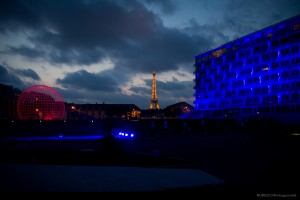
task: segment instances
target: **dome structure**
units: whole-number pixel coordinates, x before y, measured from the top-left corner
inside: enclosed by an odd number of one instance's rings
[[[65,108],[65,104],[63,99],[61,95],[54,89],[48,86],[42,85],[35,85],[28,88],[22,92],[19,96],[17,104],[17,111],[18,115],[21,120],[59,120],[64,119]]]

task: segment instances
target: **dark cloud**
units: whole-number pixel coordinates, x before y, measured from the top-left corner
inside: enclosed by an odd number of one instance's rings
[[[88,1],[50,1],[46,0],[34,1],[31,5],[29,1],[23,0],[20,4],[13,0],[10,5],[8,0],[6,4],[7,11],[3,14],[1,28],[10,30],[13,24],[24,29],[30,29],[33,33],[27,38],[35,45],[34,49],[23,45],[19,46],[11,47],[9,53],[16,53],[29,58],[41,57],[54,64],[62,63],[72,65],[87,65],[97,63],[106,58],[111,58],[118,68],[128,71],[135,70],[141,72],[150,72],[154,66],[158,72],[178,68],[178,64],[189,63],[193,62],[193,57],[199,50],[200,46],[207,46],[210,42],[204,38],[200,37],[192,37],[183,33],[176,29],[167,28],[163,26],[161,19],[152,12],[146,9],[141,2],[132,0],[127,3],[120,1],[96,1],[92,0]],[[152,0],[146,2],[151,3],[160,4],[164,9],[173,10],[173,4],[168,1],[156,1]],[[17,12],[24,7],[24,11],[21,14]],[[34,26],[30,27],[30,20]]]
[[[177,103],[181,101],[185,101],[190,104],[193,104],[193,95],[194,91],[193,88],[194,84],[192,80],[190,81],[179,81],[161,82],[157,82],[157,88],[159,88],[159,97],[161,104],[165,107],[171,104]]]
[[[112,93],[118,91],[118,86],[116,81],[111,77],[102,75],[100,72],[100,74],[96,74],[90,73],[85,70],[80,70],[80,71],[69,73],[62,79],[57,79],[56,82],[67,88],[71,88],[86,89],[92,91],[99,91],[110,92]]]
[[[28,39],[34,44],[35,48],[28,47],[23,44],[14,47],[10,47],[8,53],[15,53],[30,58],[40,57],[54,64],[85,65],[98,63],[107,58],[111,58],[118,68],[128,71],[135,70],[141,72],[150,72],[155,66],[157,71],[166,71],[172,69],[177,69],[180,64],[191,64],[195,55],[200,52],[254,31],[299,13],[300,3],[296,0],[278,0],[274,1],[262,0],[258,3],[251,0],[240,1],[236,0],[228,1],[217,21],[204,24],[199,24],[195,19],[191,19],[189,26],[182,30],[174,29],[165,27],[159,17],[146,8],[144,4],[157,5],[167,12],[175,13],[176,5],[173,1],[163,0],[130,0],[126,1],[96,0],[66,0],[62,1],[42,0],[37,1],[31,0],[6,0],[1,2],[0,15],[0,29],[6,32],[18,30],[21,32],[25,30],[30,30]],[[215,9],[215,7],[206,6],[206,9]],[[207,5],[209,1],[204,1],[203,6]]]
[[[26,84],[19,78],[15,75],[9,72],[5,66],[0,65],[0,83],[8,85],[12,85],[14,87],[22,90],[27,88],[28,86],[28,84]]]
[[[8,52],[14,54],[18,54],[26,57],[30,59],[38,58],[43,56],[44,54],[45,53],[40,50],[36,50],[38,49],[28,47],[24,45],[20,45],[22,46],[16,47],[10,46]]]
[[[235,39],[266,27],[286,19],[300,14],[300,1],[296,0],[288,0],[290,1],[282,0],[272,0],[274,1],[266,0],[260,0],[258,4],[256,1],[250,0],[238,1],[240,0],[230,0],[223,11],[223,20],[222,22],[223,26],[219,27],[225,29],[222,31],[229,31],[235,35],[231,39]]]
[[[16,74],[20,74],[19,75],[31,78],[34,80],[41,80],[39,76],[34,70],[30,69],[19,69],[15,71],[18,73]]]
[[[184,28],[182,30],[186,33],[194,37],[196,37],[199,42],[199,45],[201,45],[201,50],[199,47],[199,52],[198,51],[195,55],[199,53],[200,53],[200,50],[204,51],[208,49],[213,48],[221,44],[225,43],[229,41],[229,36],[224,33],[223,31],[224,29],[219,27],[223,27],[224,26],[217,23],[217,24],[211,23],[213,24],[205,24],[201,25],[193,18],[189,20],[189,24]],[[200,35],[202,36],[200,38],[199,34]],[[214,37],[211,36],[213,35]]]
[[[267,0],[262,0],[258,3],[257,1],[249,0],[239,1],[241,0],[229,0],[224,2],[224,6],[219,11],[216,17],[212,15],[209,22],[200,24],[195,18],[191,18],[186,26],[182,29],[186,34],[197,36],[202,35],[198,40],[201,45],[201,52],[221,45],[243,36],[264,28],[281,21],[300,14],[300,1],[296,0],[275,0],[271,1]],[[208,2],[201,2],[208,13],[211,9],[212,14],[216,8],[212,6],[215,3],[208,4]]]
[[[178,69],[178,64],[184,64],[189,63],[191,67],[195,55],[199,52],[200,47],[207,46],[211,46],[209,41],[205,41],[202,37],[190,37],[176,29],[164,29],[158,33],[148,37],[146,40],[141,42],[143,45],[140,47],[133,48],[128,51],[125,50],[121,52],[123,54],[117,57],[120,58],[116,60],[116,65],[124,68],[128,68],[141,72],[151,72],[154,70],[158,72],[174,70]]]
[[[25,27],[28,28],[33,29],[41,25],[42,23],[40,14],[38,10],[38,8],[35,4],[39,1],[35,1],[11,0],[3,0],[1,1],[0,12],[0,29],[3,33],[7,30],[11,30],[15,31],[17,30],[21,30]]]
[[[151,97],[150,99],[148,96],[143,96],[134,94],[130,95],[126,95],[119,92],[113,93],[111,93],[107,91],[101,91],[97,92],[89,90],[84,90],[73,88],[64,89],[60,88],[55,88],[62,96],[64,98],[65,102],[70,102],[83,104],[86,103],[97,103],[118,104],[134,104],[142,109],[147,109],[149,105]]]
[[[170,14],[174,12],[177,8],[175,4],[174,5],[173,1],[167,0],[145,0],[146,3],[151,4],[155,4],[159,6],[160,6],[160,7],[164,13]]]

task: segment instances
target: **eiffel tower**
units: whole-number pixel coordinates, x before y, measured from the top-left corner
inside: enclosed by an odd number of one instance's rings
[[[152,96],[150,104],[149,109],[155,109],[159,110],[160,108],[159,104],[158,103],[157,93],[156,86],[156,81],[155,77],[156,73],[155,71],[151,74],[153,74],[152,85]]]

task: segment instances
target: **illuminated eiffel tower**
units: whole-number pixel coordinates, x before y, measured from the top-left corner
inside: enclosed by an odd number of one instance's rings
[[[157,93],[156,86],[156,81],[155,76],[156,74],[154,70],[153,74],[152,85],[152,96],[150,104],[149,109],[155,109],[159,110],[160,108],[159,104],[158,103]]]

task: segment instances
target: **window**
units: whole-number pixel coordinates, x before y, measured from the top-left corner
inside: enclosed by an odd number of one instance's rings
[[[270,54],[268,53],[264,54],[263,54],[262,58],[263,62],[269,61],[270,59]]]
[[[271,42],[272,49],[273,48],[277,48],[279,45],[279,41],[277,40],[275,40]]]
[[[266,43],[262,45],[261,48],[262,52],[266,52],[268,49],[268,43]]]
[[[294,24],[293,29],[294,31],[300,29],[300,23],[296,24]]]
[[[223,71],[227,71],[231,68],[230,67],[227,63],[226,65],[223,65],[222,68]]]
[[[253,63],[256,64],[258,64],[260,60],[260,57],[259,56],[255,56],[253,59]]]
[[[246,63],[247,65],[251,65],[253,61],[252,58],[247,58]]]
[[[288,60],[284,60],[282,61],[281,62],[281,66],[284,66],[285,67],[289,65],[290,63],[290,61]]]
[[[291,73],[293,78],[294,77],[299,77],[299,70],[297,69],[295,71],[294,69]]]
[[[279,91],[280,90],[280,86],[277,84],[273,85],[272,86],[272,91]]]
[[[271,56],[272,60],[277,59],[278,55],[278,52],[277,51],[273,51],[271,54]]]
[[[289,77],[290,76],[289,72],[285,71],[281,73],[281,78],[285,79]]]
[[[277,69],[279,67],[279,63],[277,62],[272,62],[272,69]]]
[[[261,51],[261,50],[260,46],[254,46],[253,51],[254,54],[260,53]]]
[[[268,71],[269,69],[268,65],[262,65],[262,66],[261,70],[264,71]]]
[[[223,79],[223,75],[219,75],[215,76],[215,81],[222,81]]]
[[[290,53],[290,49],[289,48],[285,48],[281,50],[281,55],[284,56],[288,55]]]
[[[299,46],[297,45],[293,46],[291,49],[292,53],[298,53],[299,51]]]

